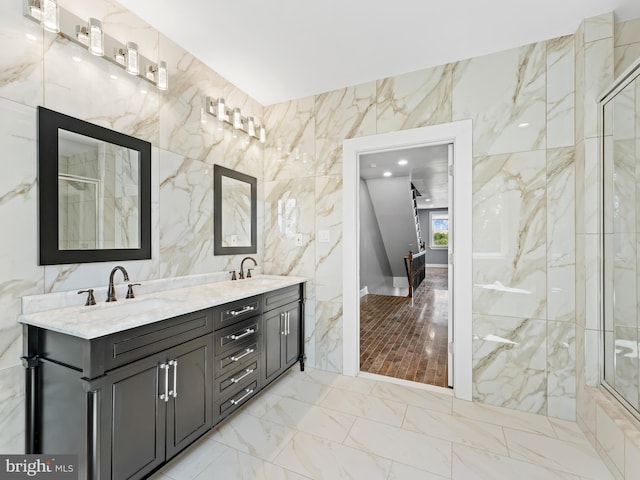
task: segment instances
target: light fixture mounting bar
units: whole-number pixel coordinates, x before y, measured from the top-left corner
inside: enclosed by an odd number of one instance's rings
[[[71,42],[80,46],[84,49],[87,49],[87,44],[82,42],[78,36],[78,30],[89,25],[89,19],[84,19],[77,16],[58,5],[60,31],[57,35]],[[126,52],[127,48],[126,42],[121,42],[103,31],[104,54],[103,58],[125,71],[126,66],[119,62],[116,57],[122,52]],[[149,59],[138,52],[138,66],[139,73],[136,75],[130,75],[144,80],[150,83],[158,88],[157,73],[159,62],[154,62]],[[25,5],[24,16],[30,20],[40,24],[41,20],[31,14],[31,10],[28,7],[29,0],[25,0]],[[146,76],[150,72],[155,74]]]

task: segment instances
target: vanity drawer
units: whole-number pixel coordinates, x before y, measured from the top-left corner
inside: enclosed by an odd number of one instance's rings
[[[237,322],[261,313],[262,307],[261,296],[257,296],[251,297],[222,305],[214,308],[214,329],[217,330],[236,323]]]
[[[105,346],[105,371],[131,362],[164,350],[170,347],[199,337],[212,332],[212,324],[211,309],[187,314],[167,320],[157,322],[117,333],[104,338]]]
[[[214,423],[217,423],[236,410],[254,396],[258,391],[258,383],[257,372],[255,377],[248,378],[246,382],[243,382],[243,385],[239,386],[235,389],[229,389],[233,392],[224,400],[215,404],[214,417]]]
[[[226,355],[216,356],[215,366],[214,370],[216,379],[245,365],[256,357],[257,357],[259,353],[258,344],[254,342],[246,344]]]
[[[234,387],[242,383],[247,379],[253,376],[259,372],[260,356],[255,356],[244,365],[241,366],[235,365],[235,369],[223,377],[215,380],[215,393],[216,397],[221,398],[234,389]]]
[[[257,343],[261,332],[261,315],[248,319],[215,332],[215,348],[214,355],[218,356],[236,349],[241,345],[248,343]]]
[[[301,299],[301,286],[300,284],[265,293],[263,296],[263,309],[265,312]]]

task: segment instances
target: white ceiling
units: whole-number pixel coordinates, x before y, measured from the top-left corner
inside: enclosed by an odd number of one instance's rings
[[[439,145],[437,146],[427,146],[360,155],[360,177],[366,180],[373,178],[381,178],[385,172],[390,172],[393,177],[404,177],[409,176],[412,183],[420,194],[417,204],[419,209],[434,208],[448,208],[448,145]],[[407,160],[407,165],[398,165],[399,160]]]
[[[640,16],[640,0],[392,0],[179,0],[116,0],[180,45],[264,105],[320,93],[365,82],[574,33],[582,19],[614,10],[617,21]]]

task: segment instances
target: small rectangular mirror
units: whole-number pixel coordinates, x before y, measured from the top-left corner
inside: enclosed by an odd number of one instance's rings
[[[257,217],[257,194],[256,190],[257,178],[214,164],[214,255],[222,255],[256,253],[257,249],[257,233],[256,229]]]
[[[146,259],[151,258],[150,225],[150,178],[151,146],[148,142],[39,107],[40,260],[40,265]]]

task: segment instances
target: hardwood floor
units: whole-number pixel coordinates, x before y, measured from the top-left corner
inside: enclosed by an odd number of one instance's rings
[[[360,307],[360,340],[361,344],[360,367],[362,371],[444,387],[447,387],[447,333],[448,311],[448,277],[446,268],[429,268],[427,272],[427,277],[416,291],[413,298],[369,294],[361,298]]]

